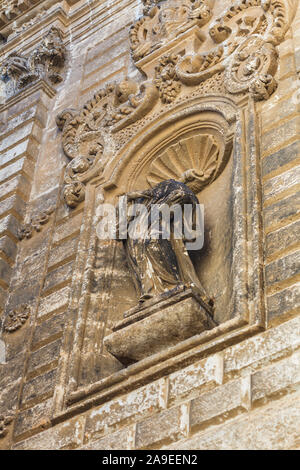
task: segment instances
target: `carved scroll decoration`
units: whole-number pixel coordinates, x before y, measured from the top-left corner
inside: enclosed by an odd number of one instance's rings
[[[171,0],[167,2],[163,0],[144,0],[144,14],[132,27],[129,34],[130,38],[132,57],[137,67],[147,75],[147,80],[140,84],[130,79],[108,85],[104,90],[100,90],[84,107],[82,111],[66,110],[58,117],[57,122],[63,133],[63,148],[65,153],[71,160],[66,170],[65,176],[64,199],[70,207],[75,207],[84,200],[86,183],[93,177],[103,172],[106,149],[105,139],[109,138],[118,147],[118,139],[114,135],[129,126],[144,118],[154,109],[158,99],[164,105],[169,107],[180,98],[180,94],[185,87],[198,87],[214,77],[224,73],[224,86],[228,94],[239,95],[247,93],[256,101],[268,99],[277,88],[275,76],[278,64],[278,55],[276,47],[283,39],[290,23],[292,9],[290,0],[241,0],[236,2],[218,18],[213,18],[214,0]],[[19,66],[15,73],[23,75],[22,67],[26,67],[25,60],[19,56]],[[191,93],[192,97],[198,92],[196,88]]]
[[[158,90],[152,82],[145,82],[140,85],[130,80],[125,80],[118,84],[109,85],[104,89],[99,91],[84,107],[83,112],[77,113],[73,110],[64,110],[57,118],[57,124],[63,133],[62,139],[64,152],[71,160],[66,169],[65,176],[64,198],[69,207],[75,207],[85,199],[85,184],[96,174],[101,174],[103,167],[102,157],[104,146],[104,136],[110,133],[114,133],[143,117],[150,111],[158,99]]]

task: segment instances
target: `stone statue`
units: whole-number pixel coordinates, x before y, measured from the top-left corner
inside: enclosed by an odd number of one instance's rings
[[[183,183],[172,179],[161,182],[149,190],[126,193],[128,203],[142,204],[146,209],[140,217],[128,216],[125,224],[130,228],[128,237],[122,240],[126,253],[128,263],[133,275],[135,286],[139,296],[139,302],[141,303],[167,292],[174,291],[174,295],[178,290],[188,287],[196,288],[205,303],[210,302],[198,278],[185,245],[185,241],[191,241],[184,238],[175,238],[176,223],[186,223],[190,225],[188,229],[194,229],[196,210],[198,199],[190,188]],[[181,206],[181,212],[183,220],[177,221],[171,211],[170,224],[170,238],[162,238],[163,222],[160,216],[160,225],[157,224],[157,218],[151,216],[151,209],[154,204],[158,208],[176,206]],[[190,220],[186,220],[183,209],[185,204],[190,204],[192,210]],[[139,229],[139,236],[135,238],[130,237],[130,232]],[[120,216],[119,214],[118,237],[120,234]],[[152,236],[156,231],[156,238]]]

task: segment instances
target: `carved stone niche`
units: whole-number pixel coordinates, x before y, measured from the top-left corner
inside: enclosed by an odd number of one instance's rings
[[[63,398],[58,392],[56,406],[57,418],[64,413],[64,404],[75,412],[81,401],[87,399],[92,403],[100,402],[116,393],[133,388],[136,383],[147,383],[170,370],[175,370],[204,356],[255,333],[265,326],[262,291],[260,214],[261,208],[255,111],[245,98],[237,106],[231,99],[218,96],[194,97],[167,110],[156,119],[137,131],[135,136],[117,153],[111,156],[102,173],[87,184],[84,214],[76,264],[78,269],[72,288],[70,303],[71,316],[62,368],[62,375],[66,393]],[[200,203],[204,205],[205,244],[201,250],[189,253],[196,273],[209,298],[213,300],[213,309],[210,313],[211,321],[208,325],[207,307],[187,288],[168,298],[134,311],[138,303],[138,298],[126,259],[123,244],[115,240],[99,240],[96,233],[98,219],[97,208],[101,202],[116,204],[119,195],[133,191],[144,191],[161,181],[180,178],[184,174],[188,177],[206,174],[208,178],[205,187],[199,185],[197,178],[192,179],[192,187]],[[151,328],[155,315],[165,321],[167,315],[174,328],[182,326],[183,335],[178,334],[174,341],[163,331],[159,342],[159,321]],[[120,331],[133,326],[136,331],[120,342]],[[152,340],[152,349],[144,350],[145,335]],[[115,335],[114,355],[109,352],[112,335]],[[118,343],[120,348],[119,354],[115,348]]]
[[[226,309],[230,303],[221,286],[228,285],[232,266],[230,261],[224,263],[225,254],[230,248],[232,238],[231,225],[226,218],[226,204],[220,210],[210,208],[206,237],[212,231],[215,244],[223,254],[221,262],[208,263],[203,270],[201,266],[207,255],[212,262],[212,256],[208,255],[210,243],[208,239],[205,249],[200,250],[200,259],[197,251],[188,253],[183,242],[173,240],[167,241],[146,241],[124,242],[129,267],[140,285],[136,287],[140,297],[139,304],[123,314],[125,318],[112,327],[113,333],[105,338],[104,343],[108,351],[125,365],[152,355],[204,331],[216,327],[218,323],[213,317],[223,320],[226,315]],[[183,199],[188,203],[185,199],[191,190],[206,207],[205,189],[211,199],[218,200],[219,186],[212,185],[223,172],[231,155],[233,138],[227,124],[215,113],[208,111],[202,114],[200,123],[193,122],[194,117],[179,122],[181,127],[166,139],[165,132],[160,137],[162,141],[150,151],[134,170],[135,178],[134,183],[128,175],[128,182],[132,184],[132,189],[141,187],[153,189],[147,191],[147,198],[160,205],[174,196],[178,205],[178,192],[183,182]],[[226,201],[230,192],[228,176],[224,175],[221,200]],[[227,229],[228,240],[224,243],[224,233]],[[209,190],[210,186],[214,186],[214,197]],[[173,265],[174,261],[178,267],[178,274]],[[189,260],[193,254],[194,264]],[[147,232],[153,227],[150,222]],[[176,275],[180,278],[176,284]],[[222,300],[219,292],[223,291]],[[175,253],[176,262],[172,259]]]

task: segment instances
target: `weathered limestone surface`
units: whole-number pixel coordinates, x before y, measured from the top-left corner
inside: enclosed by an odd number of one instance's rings
[[[109,0],[8,0],[0,9],[0,429],[0,449],[299,449],[300,410],[299,405],[300,362],[299,173],[300,4],[298,0],[223,0],[185,1],[186,9],[177,8],[167,27],[158,10],[175,1]],[[204,248],[189,255],[197,276],[209,299],[213,320],[209,329],[198,325],[186,334],[177,334],[181,316],[199,313],[197,305],[173,303],[169,308],[173,339],[130,358],[129,366],[105,346],[126,311],[137,308],[138,297],[121,242],[97,239],[95,229],[99,219],[97,208],[104,201],[115,205],[120,195],[134,191],[143,191],[171,178],[188,183],[204,208]],[[140,321],[132,325],[145,341],[151,336]],[[135,349],[128,333],[126,351]]]

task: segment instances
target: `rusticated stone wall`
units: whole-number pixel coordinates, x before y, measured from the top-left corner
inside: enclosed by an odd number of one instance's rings
[[[148,14],[147,6],[155,2],[128,1],[32,0],[24,2],[7,1],[0,14],[0,58],[1,68],[0,103],[0,449],[290,449],[299,448],[300,411],[299,407],[300,335],[299,312],[299,130],[300,6],[296,0],[204,2],[211,13],[210,23],[200,17],[200,34],[195,26],[182,32],[182,42],[166,37],[164,53],[180,54],[168,70],[169,76],[163,75],[160,51],[151,44],[137,44],[130,27]],[[136,304],[134,289],[120,245],[99,242],[93,233],[97,206],[103,199],[110,201],[127,189],[144,189],[154,167],[174,133],[185,135],[185,124],[201,130],[201,122],[214,136],[226,150],[223,171],[198,197],[207,209],[208,230],[203,255],[192,260],[203,283],[215,299],[217,327],[127,367],[108,353],[102,342],[124,311]],[[233,72],[240,63],[235,51],[244,41],[261,35],[269,46],[259,48],[269,82],[260,82],[250,65],[247,86],[239,84]],[[241,4],[253,9],[265,7],[261,23],[243,22],[244,8],[236,11],[237,18],[226,15],[230,6]],[[185,58],[202,52],[201,43],[212,49],[226,46],[187,73]],[[216,39],[202,39],[219,19],[236,35],[231,45],[226,43],[228,30],[214,30]],[[69,166],[75,157],[93,157],[93,164],[81,172]],[[81,137],[73,118],[91,130],[93,147]],[[134,106],[125,91],[115,100],[115,84],[123,81],[137,102]],[[100,119],[104,99],[112,109],[104,131]],[[267,23],[275,35],[270,38],[264,32]],[[113,90],[98,92],[111,83]]]

